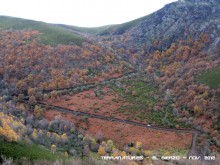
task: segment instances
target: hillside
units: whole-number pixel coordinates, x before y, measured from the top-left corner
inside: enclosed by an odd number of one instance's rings
[[[192,0],[180,0],[166,5],[161,9],[147,16],[124,24],[116,25],[121,28],[110,29],[103,38],[103,42],[117,52],[122,58],[128,61],[137,68],[147,71],[151,76],[153,83],[158,85],[159,91],[164,91],[166,94],[163,101],[155,106],[153,111],[158,111],[158,109],[164,111],[166,106],[162,105],[171,103],[173,113],[181,118],[177,121],[183,121],[189,124],[195,129],[202,133],[198,137],[197,154],[201,155],[218,150],[220,137],[219,132],[220,111],[219,106],[219,80],[220,76],[219,72],[220,60],[220,40],[219,36],[220,32],[220,2],[216,0],[206,0],[202,1]],[[203,149],[208,147],[209,150]],[[110,38],[112,42],[109,42]]]
[[[0,16],[0,141],[1,145],[0,158],[2,153],[7,159],[13,157],[15,162],[22,164],[21,153],[25,153],[28,162],[40,161],[44,158],[51,163],[56,155],[67,164],[76,159],[85,164],[120,164],[120,161],[100,161],[100,156],[108,155],[119,156],[139,156],[150,157],[140,160],[121,163],[132,164],[164,164],[163,156],[180,156],[179,164],[191,164],[190,160],[183,158],[191,156],[201,156],[197,164],[219,164],[220,148],[220,27],[220,0],[179,0],[165,6],[161,9],[147,16],[119,25],[112,25],[95,28],[84,28],[67,25],[57,25],[24,19]],[[204,156],[214,156],[216,161],[204,161]],[[26,148],[33,144],[33,149],[30,153],[26,153]],[[19,153],[11,152],[13,148],[19,146]],[[156,155],[160,160],[156,161],[151,158]],[[172,164],[177,162],[170,160],[164,163]],[[45,153],[45,158],[41,153]]]
[[[80,45],[85,39],[82,37],[78,35],[68,31],[66,29],[54,26],[53,24],[49,24],[42,22],[24,19],[11,17],[4,16],[0,16],[0,29],[3,30],[38,30],[38,31],[43,34],[40,37],[41,42],[42,42],[45,44],[57,45],[58,44],[75,44]]]
[[[116,26],[118,25],[109,25],[98,27],[91,28],[90,26],[90,28],[84,27],[80,27],[68,25],[61,24],[57,24],[56,26],[64,28],[68,30],[69,30],[82,33],[96,35],[101,35],[110,29],[114,28]]]
[[[205,34],[207,33],[212,35],[212,41],[216,47],[219,43],[219,21],[220,23],[219,1],[217,0],[198,1],[192,0],[179,0],[178,2],[174,2],[166,5],[162,9],[142,18],[123,24],[115,26],[114,30],[106,32],[106,34],[117,35],[121,35],[129,39],[125,42],[126,44],[137,45],[146,44],[148,48],[148,51],[152,52],[156,43],[159,50],[164,50],[168,48],[172,43],[180,39],[198,38],[201,34]]]

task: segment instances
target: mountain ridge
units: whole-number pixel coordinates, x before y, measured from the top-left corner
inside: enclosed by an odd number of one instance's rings
[[[53,24],[45,23],[46,22],[32,20],[20,18],[13,17],[7,16],[0,16],[0,30],[38,30],[39,32],[44,34],[44,36],[41,36],[40,39],[41,39],[43,43],[48,44],[54,45],[61,44],[69,44],[73,43],[77,45],[81,45],[85,38],[76,34],[77,33],[70,32],[65,29],[61,27],[54,26]]]
[[[210,0],[210,2],[202,3],[195,5],[197,1],[184,1],[180,1],[171,3],[166,5],[161,9],[151,14],[144,20],[136,25],[127,31],[127,34],[132,38],[130,42],[133,44],[137,43],[141,43],[145,42],[149,45],[152,45],[152,40],[156,41],[163,40],[164,44],[158,49],[165,50],[173,42],[179,39],[185,39],[190,36],[190,37],[197,38],[202,34],[207,33],[212,33],[213,42],[219,36],[220,26],[220,7],[219,2]],[[217,39],[215,42],[219,41]]]

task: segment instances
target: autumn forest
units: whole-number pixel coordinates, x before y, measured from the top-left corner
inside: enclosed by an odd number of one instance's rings
[[[219,2],[215,0],[209,0],[203,3],[198,3],[194,0],[173,2],[152,14],[130,22],[118,25],[112,25],[105,28],[80,28],[72,26],[58,25],[10,17],[0,16],[0,163],[23,164],[52,164],[56,162],[60,164],[108,164],[161,164],[165,162],[172,164],[191,164],[195,163],[183,157],[198,156],[202,157],[197,163],[214,164],[219,164],[220,140],[220,57],[219,51],[220,45]],[[116,157],[137,156],[144,158],[140,160],[103,160],[100,156],[111,156]],[[164,156],[173,156],[173,155],[181,157],[178,161],[172,160],[164,161]],[[216,160],[208,161],[204,160],[205,156],[212,156]],[[152,156],[157,156],[160,160],[155,160]]]

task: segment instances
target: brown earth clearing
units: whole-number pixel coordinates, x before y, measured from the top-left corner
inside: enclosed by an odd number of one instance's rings
[[[53,110],[47,110],[44,115],[47,119],[52,120],[55,116],[60,115],[65,119],[74,123],[77,128],[84,134],[89,134],[95,137],[97,134],[101,134],[105,140],[110,139],[114,141],[117,147],[122,148],[124,144],[126,144],[138,141],[142,142],[144,149],[152,150],[163,149],[170,150],[176,148],[180,150],[190,148],[191,143],[192,139],[192,133],[185,133],[157,130],[132,125],[128,124],[102,120],[100,119],[89,118],[84,120],[82,116],[75,116],[71,114],[67,114],[63,113]]]
[[[88,90],[74,95],[73,96],[65,95],[62,96],[56,99],[50,99],[45,103],[52,105],[60,106],[61,107],[70,109],[89,113],[93,114],[97,114],[110,117],[116,117],[122,119],[126,119],[126,116],[117,109],[122,105],[126,105],[127,103],[115,92],[109,88],[104,88],[101,90],[105,93],[103,99],[99,99],[95,94],[93,89]]]

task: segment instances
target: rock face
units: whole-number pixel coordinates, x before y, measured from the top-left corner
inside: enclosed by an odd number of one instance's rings
[[[209,34],[213,43],[218,44],[220,39],[216,40],[220,33],[220,0],[180,0],[166,5],[161,9],[147,16],[135,25],[128,29],[124,34],[128,35],[130,39],[127,43],[135,44],[133,43],[139,44],[143,43],[147,44],[151,51],[154,41],[160,41],[159,50],[165,50],[173,42],[178,39],[195,38],[202,34]],[[115,32],[111,34],[118,34]]]

